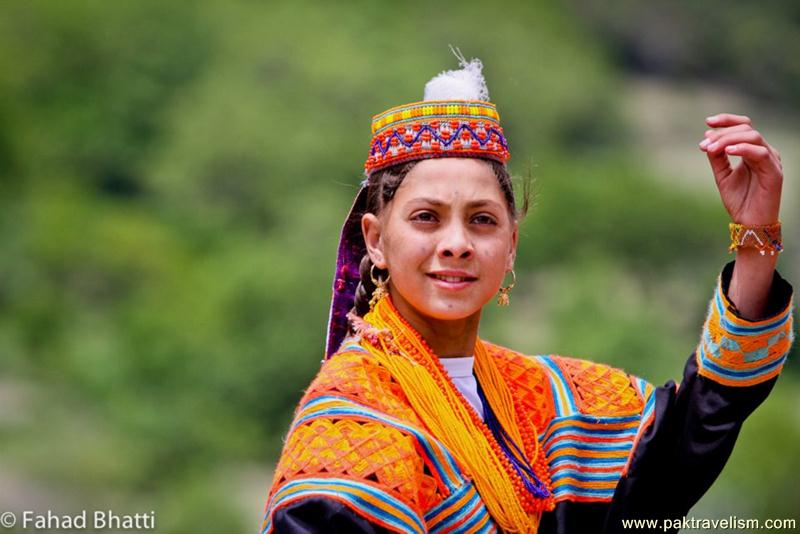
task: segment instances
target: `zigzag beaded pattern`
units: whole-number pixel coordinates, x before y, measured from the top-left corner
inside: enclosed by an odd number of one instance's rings
[[[508,145],[493,105],[487,103],[467,101],[432,103],[417,103],[395,108],[373,118],[373,136],[369,156],[364,166],[368,173],[406,161],[431,157],[456,156],[489,158],[505,163],[509,158]]]
[[[714,296],[710,303],[700,342],[696,351],[698,374],[716,382],[730,386],[751,386],[773,378],[780,373],[795,337],[793,326],[793,298],[789,299],[787,306],[774,317],[760,321],[749,321],[738,316],[733,311],[733,306],[723,291],[720,277],[717,284]]]

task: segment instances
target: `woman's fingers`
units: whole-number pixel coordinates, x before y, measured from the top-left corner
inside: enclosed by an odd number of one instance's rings
[[[706,139],[716,140],[723,135],[736,132],[751,130],[753,129],[751,124],[741,124],[735,126],[720,128],[712,130],[707,130],[703,133]]]
[[[717,115],[711,116],[706,118],[706,122],[709,126],[717,128],[723,127],[734,126],[740,124],[751,124],[751,120],[749,117],[742,115],[738,115],[727,113],[722,113]]]
[[[706,153],[713,172],[715,179],[718,183],[722,180],[730,175],[732,171],[732,168],[727,154],[724,151],[716,154]]]
[[[729,155],[739,156],[751,166],[758,168],[768,176],[773,176],[782,177],[781,164],[774,155],[770,147],[766,146],[748,143],[737,143],[726,146],[725,153]]]
[[[760,133],[753,129],[752,124],[749,117],[739,115],[727,114],[715,116],[720,118],[715,122],[721,123],[728,123],[736,121],[743,121],[732,126],[721,126],[715,129],[704,132],[705,139],[698,144],[702,150],[707,151],[710,149],[713,153],[724,151],[726,146],[738,142],[746,142],[766,146],[777,161],[781,163],[781,155],[777,150],[768,144]],[[739,139],[731,137],[731,133],[754,132]],[[713,117],[709,117],[706,122],[712,122]]]
[[[709,137],[701,144],[701,148],[712,154],[715,154],[724,150],[728,146],[739,143],[747,143],[756,145],[760,145],[765,147],[766,143],[760,132],[750,129],[742,131],[735,131],[716,137]]]

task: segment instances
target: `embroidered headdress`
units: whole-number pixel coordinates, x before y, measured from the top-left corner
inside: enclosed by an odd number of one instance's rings
[[[453,50],[462,69],[441,72],[426,84],[422,101],[391,108],[372,118],[372,139],[364,170],[367,178],[373,173],[397,164],[416,160],[443,157],[469,157],[495,160],[505,164],[510,156],[495,104],[488,102],[489,94],[482,72],[482,62],[478,59],[466,60],[459,51]],[[325,357],[329,358],[336,352],[347,332],[348,323],[346,315],[354,306],[355,294],[360,279],[359,264],[366,251],[361,228],[361,218],[365,210],[367,197],[367,180],[364,179],[341,231],[329,319]]]

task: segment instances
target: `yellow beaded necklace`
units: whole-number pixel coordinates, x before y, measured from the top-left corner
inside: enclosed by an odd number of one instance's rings
[[[359,329],[363,347],[369,351],[381,365],[388,369],[401,386],[411,405],[433,436],[440,440],[454,455],[474,482],[490,514],[506,533],[537,533],[542,511],[553,503],[546,500],[536,499],[526,491],[522,480],[503,453],[491,432],[448,378],[446,372],[436,356],[418,333],[400,315],[387,295],[380,299],[364,317]],[[475,346],[475,372],[487,399],[504,429],[520,445],[523,441],[516,420],[513,396],[480,338]],[[531,463],[542,463],[537,446]]]

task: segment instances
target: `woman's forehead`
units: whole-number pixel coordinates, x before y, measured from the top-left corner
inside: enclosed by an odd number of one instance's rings
[[[486,162],[472,158],[439,158],[420,161],[407,175],[396,192],[395,199],[402,203],[412,202],[447,203],[467,203],[474,204],[482,201],[495,202],[502,205],[504,197],[497,179],[491,166]]]

